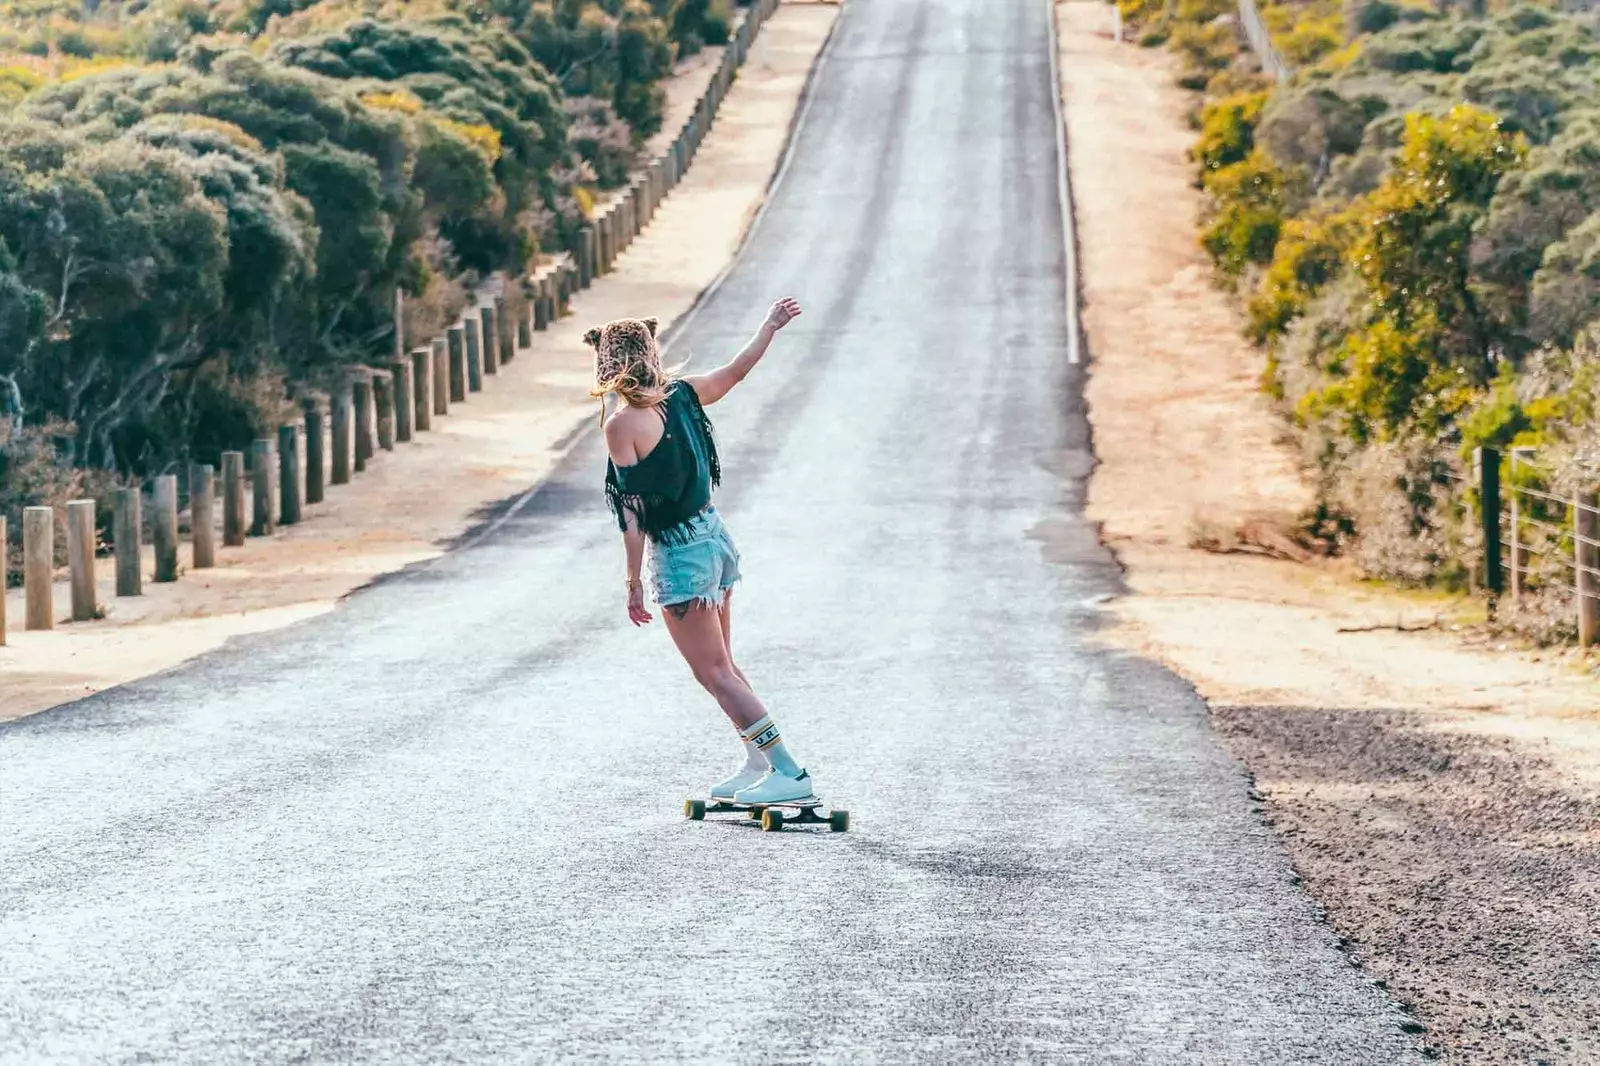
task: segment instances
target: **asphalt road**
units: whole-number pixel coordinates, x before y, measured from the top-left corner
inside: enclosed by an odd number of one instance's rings
[[[1395,1062],[1416,1053],[1399,1010],[1335,948],[1188,687],[1158,667],[1095,644],[1095,602],[1119,586],[1079,506],[1091,459],[1077,368],[1066,365],[1046,9],[1040,2],[850,0],[800,133],[796,160],[735,272],[679,339],[674,354],[703,361],[732,352],[776,295],[796,294],[807,309],[751,380],[714,411],[727,464],[721,507],[745,555],[735,621],[736,653],[828,800],[853,812],[853,832],[763,834],[749,825],[684,822],[680,803],[737,761],[737,741],[656,627],[637,632],[624,620],[620,544],[602,509],[600,447],[592,433],[528,506],[479,543],[354,596],[336,613],[0,731],[0,1054],[6,1062],[504,1062],[545,1060]]]

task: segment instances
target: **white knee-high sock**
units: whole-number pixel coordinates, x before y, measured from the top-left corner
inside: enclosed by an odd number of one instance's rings
[[[790,778],[797,778],[803,770],[785,747],[778,729],[771,716],[767,715],[743,731],[743,738],[759,750],[774,769]]]

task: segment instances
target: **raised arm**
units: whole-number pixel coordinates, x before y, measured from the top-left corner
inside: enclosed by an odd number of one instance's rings
[[[761,327],[747,345],[729,363],[703,374],[685,376],[684,380],[693,388],[702,405],[709,405],[718,401],[747,376],[762,358],[777,332],[802,313],[796,300],[785,298],[774,303]]]

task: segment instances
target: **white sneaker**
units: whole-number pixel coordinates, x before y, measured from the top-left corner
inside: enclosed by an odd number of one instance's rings
[[[814,799],[813,782],[808,773],[803,768],[798,778],[792,778],[774,769],[769,771],[756,783],[735,793],[733,799],[737,803],[754,805],[797,802]]]
[[[732,800],[738,791],[754,785],[769,771],[767,767],[751,767],[746,765],[727,779],[712,786],[710,790],[710,799]]]

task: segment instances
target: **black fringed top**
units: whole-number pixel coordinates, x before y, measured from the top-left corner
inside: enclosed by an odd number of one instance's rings
[[[627,528],[625,513],[632,513],[637,527],[650,539],[667,544],[682,543],[688,534],[684,523],[699,514],[710,502],[712,488],[720,484],[720,466],[710,421],[692,386],[681,380],[674,383],[659,410],[666,426],[660,442],[642,459],[633,465],[620,468],[608,460],[605,485],[608,504],[623,531]]]

